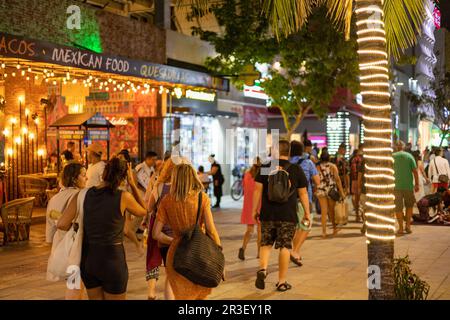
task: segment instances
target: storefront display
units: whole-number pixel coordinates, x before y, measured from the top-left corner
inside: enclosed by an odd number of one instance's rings
[[[350,138],[349,140],[351,122],[349,118],[349,112],[345,111],[338,111],[335,115],[331,115],[327,116],[327,136],[328,150],[330,155],[334,155],[338,150],[340,144],[345,142],[346,148],[346,158],[350,157]]]

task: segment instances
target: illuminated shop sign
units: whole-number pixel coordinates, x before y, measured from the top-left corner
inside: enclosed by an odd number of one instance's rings
[[[327,136],[328,150],[330,155],[334,155],[338,150],[340,144],[345,142],[346,148],[346,157],[348,157],[350,152],[349,143],[349,138],[350,132],[351,122],[349,118],[349,112],[344,111],[336,112],[336,115],[329,115],[327,118]]]
[[[244,96],[247,97],[265,100],[268,100],[269,98],[264,92],[264,91],[261,87],[256,85],[254,86],[250,86],[244,85]]]
[[[52,63],[65,66],[74,67],[105,72],[128,76],[139,77],[158,81],[182,84],[226,91],[229,91],[229,80],[215,77],[205,73],[164,65],[137,60],[133,60],[122,57],[99,54],[77,48],[60,45],[55,44],[2,33],[0,33],[0,55],[7,57],[24,59],[41,62]]]
[[[186,98],[190,99],[206,101],[210,101],[211,102],[215,100],[215,93],[199,92],[201,91],[186,90]]]
[[[112,124],[115,126],[124,126],[128,124],[128,120],[122,117],[117,118],[115,117],[110,117],[112,118],[106,117],[107,120]]]

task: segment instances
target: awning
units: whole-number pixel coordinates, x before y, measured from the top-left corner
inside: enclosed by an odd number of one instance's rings
[[[115,127],[114,125],[99,113],[84,113],[82,114],[69,114],[57,120],[52,124],[48,127],[54,127],[58,128],[63,127],[80,127],[82,126],[90,128],[111,128]]]

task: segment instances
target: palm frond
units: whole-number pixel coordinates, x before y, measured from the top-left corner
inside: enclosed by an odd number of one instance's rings
[[[409,48],[416,43],[417,36],[420,35],[421,25],[425,17],[425,0],[384,0],[384,18],[388,53],[396,59],[400,58],[405,49]]]
[[[328,8],[328,15],[337,27],[345,32],[345,36],[347,40],[350,39],[351,23],[352,16],[353,10],[353,0],[322,0],[321,5],[322,3]]]
[[[263,12],[268,18],[271,23],[272,28],[276,36],[279,37],[280,33],[284,36],[294,33],[300,29],[308,19],[313,7],[317,4],[318,0],[261,0],[263,3]]]

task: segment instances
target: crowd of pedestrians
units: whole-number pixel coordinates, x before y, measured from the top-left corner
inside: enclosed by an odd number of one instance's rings
[[[156,284],[160,276],[160,268],[165,267],[164,299],[205,299],[213,289],[190,275],[190,271],[182,270],[175,264],[178,251],[182,250],[197,226],[213,241],[215,250],[222,251],[221,241],[214,223],[212,209],[220,208],[224,178],[221,166],[212,154],[209,158],[211,166],[208,172],[201,166],[197,171],[187,159],[167,153],[161,158],[154,152],[149,151],[134,169],[128,150],[122,150],[109,161],[103,161],[104,151],[100,145],[94,143],[87,148],[89,165],[87,169],[73,158],[69,149],[63,155],[69,159],[63,167],[59,181],[60,190],[49,202],[47,210],[46,241],[52,245],[47,277],[50,281],[68,278],[55,271],[55,261],[60,257],[73,256],[60,251],[68,243],[72,245],[71,251],[80,253],[71,262],[79,266],[82,281],[79,288],[66,290],[66,299],[81,299],[84,287],[90,299],[126,299],[128,272],[123,238],[128,237],[135,246],[139,256],[146,254],[143,270],[148,286],[148,300],[157,298]],[[335,155],[330,155],[326,146],[320,150],[306,138],[303,142],[283,140],[271,149],[271,159],[265,162],[257,157],[243,176],[243,204],[241,222],[246,228],[237,256],[241,261],[247,258],[246,250],[256,229],[259,266],[255,279],[256,288],[264,290],[271,250],[278,250],[278,279],[276,290],[283,292],[293,288],[288,279],[289,263],[303,266],[302,247],[313,227],[314,215],[319,215],[322,238],[335,237],[340,229],[342,215],[349,216],[344,203],[351,197],[356,222],[364,222],[363,211],[366,193],[364,147],[361,143],[347,160],[346,144],[342,144]],[[411,221],[429,221],[450,204],[448,185],[450,174],[450,151],[439,148],[418,153],[399,140],[395,145],[394,161],[395,183],[395,210],[398,222],[397,234],[411,233]],[[208,190],[211,182],[216,203],[212,206]],[[224,266],[219,263],[211,273],[219,270],[225,280]],[[70,242],[64,238],[70,232],[80,239]],[[412,215],[415,204],[420,214]],[[362,234],[366,227],[362,224]]]

